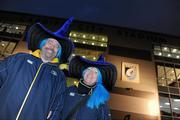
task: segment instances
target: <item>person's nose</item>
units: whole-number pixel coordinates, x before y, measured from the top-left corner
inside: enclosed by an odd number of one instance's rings
[[[91,70],[89,74],[91,78],[94,78],[95,76],[95,72]]]
[[[50,44],[49,43],[49,48],[54,49],[56,47],[54,45]]]

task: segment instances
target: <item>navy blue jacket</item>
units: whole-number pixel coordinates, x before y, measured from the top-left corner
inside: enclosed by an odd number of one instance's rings
[[[87,107],[85,102],[84,105],[81,106],[75,113],[72,119],[73,120],[111,120],[111,116],[108,105],[107,104],[107,103],[100,105],[98,109],[96,108],[92,109]],[[66,117],[73,107],[84,97],[86,97],[81,95],[77,93],[77,88],[76,86],[72,86],[68,88],[67,88],[66,92],[66,96],[64,105],[63,110],[63,114],[62,112],[63,117],[60,119],[65,120]]]
[[[62,109],[64,100],[66,85],[65,77],[63,73],[59,68],[57,64],[47,63],[43,63],[41,59],[32,55],[24,53],[18,53],[20,54],[13,55],[0,62],[0,120],[15,120],[18,114],[19,113],[19,120],[39,120],[52,119],[56,119],[57,116]],[[34,83],[27,99],[21,112],[19,112],[23,102],[33,81],[34,79]]]

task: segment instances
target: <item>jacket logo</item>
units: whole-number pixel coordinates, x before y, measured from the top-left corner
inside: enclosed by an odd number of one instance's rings
[[[71,96],[75,96],[75,93],[74,92],[70,92],[69,95]]]
[[[28,59],[27,61],[29,64],[33,64],[33,61],[32,61]]]
[[[49,119],[51,117],[52,113],[52,112],[51,110],[48,114],[47,119]]]
[[[51,70],[51,74],[54,74],[52,75],[57,76],[57,72],[53,70]]]

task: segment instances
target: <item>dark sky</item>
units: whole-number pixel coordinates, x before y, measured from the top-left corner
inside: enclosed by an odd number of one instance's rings
[[[0,5],[0,10],[14,11],[19,12],[37,14],[49,16],[53,16],[62,18],[66,18],[72,16],[74,16],[77,20],[104,24],[116,26],[132,28],[149,31],[163,33],[173,35],[180,36],[180,0],[1,0]]]

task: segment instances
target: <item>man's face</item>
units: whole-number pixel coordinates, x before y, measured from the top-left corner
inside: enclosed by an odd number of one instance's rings
[[[42,48],[42,57],[43,55],[44,59],[48,59],[46,60],[51,59],[55,58],[56,55],[59,47],[60,45],[57,40],[52,38],[48,38],[48,39],[46,43]]]
[[[97,68],[93,67],[88,67],[85,71],[83,76],[84,80],[83,82],[87,85],[91,85],[90,86],[95,84],[97,81],[98,75]]]

